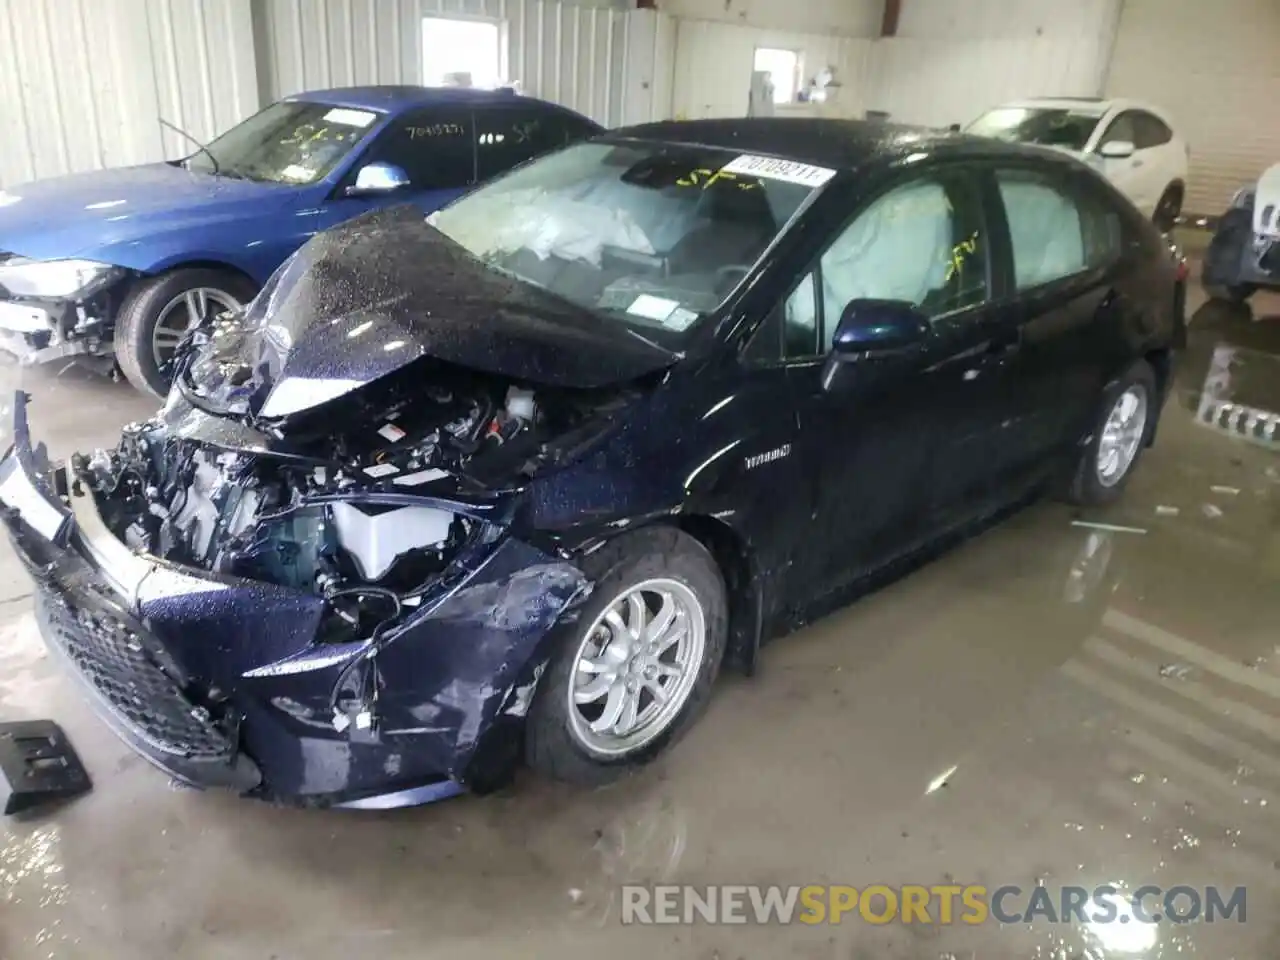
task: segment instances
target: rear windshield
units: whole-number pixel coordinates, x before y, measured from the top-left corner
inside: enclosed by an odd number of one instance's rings
[[[978,136],[990,137],[1008,141],[1060,147],[1072,150],[1084,150],[1099,121],[1099,116],[1058,108],[1001,107],[988,112],[970,124],[966,132]]]

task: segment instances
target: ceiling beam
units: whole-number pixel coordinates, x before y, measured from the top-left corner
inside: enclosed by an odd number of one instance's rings
[[[897,34],[903,0],[884,0],[884,5],[880,37],[893,37]]]

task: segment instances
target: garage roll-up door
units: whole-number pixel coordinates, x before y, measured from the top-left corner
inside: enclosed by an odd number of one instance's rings
[[[1142,98],[1167,109],[1191,144],[1191,162],[1185,210],[1196,213],[1219,214],[1239,187],[1255,179],[1267,166],[1280,161],[1280,0],[1124,0],[1107,86],[1109,96]]]

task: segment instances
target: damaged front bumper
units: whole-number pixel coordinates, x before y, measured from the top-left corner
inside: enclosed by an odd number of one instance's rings
[[[136,751],[180,781],[292,802],[378,807],[418,803],[502,781],[516,760],[521,721],[559,625],[585,593],[586,583],[579,569],[504,534],[422,601],[373,652],[368,641],[325,645],[314,640],[325,601],[305,591],[188,568],[132,551],[106,528],[92,493],[29,441],[25,395],[17,393],[12,404],[13,445],[0,461],[0,502],[12,541],[35,581],[38,622],[49,647],[63,655],[105,720]],[[335,722],[335,689],[359,681],[376,664],[368,683],[373,709],[360,722]]]
[[[99,353],[99,339],[91,333],[103,326],[100,322],[89,317],[83,308],[68,302],[0,301],[0,350],[24,366],[42,364],[56,360]]]
[[[1243,287],[1256,287],[1280,289],[1280,232],[1256,232],[1253,223],[1253,210],[1248,208],[1232,208],[1222,216],[1205,255],[1203,274],[1205,287],[1225,289]]]

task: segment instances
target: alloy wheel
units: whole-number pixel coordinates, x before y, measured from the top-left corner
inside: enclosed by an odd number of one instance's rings
[[[571,735],[590,753],[611,758],[633,753],[654,740],[671,725],[687,703],[701,671],[706,648],[706,618],[701,604],[690,586],[671,578],[655,578],[629,587],[612,600],[585,632],[574,655],[572,678],[568,692]]]
[[[1113,487],[1126,476],[1136,457],[1146,432],[1148,408],[1148,393],[1141,384],[1132,384],[1117,399],[1106,419],[1098,447],[1096,462],[1096,474],[1102,486]]]
[[[218,312],[238,310],[242,305],[235,297],[225,291],[216,288],[200,287],[185,291],[168,302],[159,313],[152,336],[153,357],[157,367],[163,370],[171,361],[178,347],[189,332],[197,327],[211,307]]]

